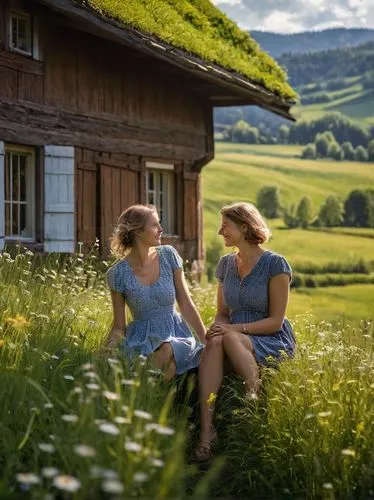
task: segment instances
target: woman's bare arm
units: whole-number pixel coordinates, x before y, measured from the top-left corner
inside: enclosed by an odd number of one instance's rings
[[[106,347],[116,347],[120,341],[124,338],[126,326],[126,312],[125,305],[126,305],[124,297],[121,293],[111,290],[111,294],[113,313],[113,318],[112,327],[109,333],[108,337],[106,341]]]

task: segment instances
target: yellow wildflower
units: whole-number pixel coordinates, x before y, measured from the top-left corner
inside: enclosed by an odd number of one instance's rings
[[[207,402],[208,405],[210,405],[214,403],[217,398],[217,395],[215,393],[211,392],[209,395],[209,396],[206,402]]]
[[[15,318],[7,317],[5,317],[5,322],[14,328],[19,329],[21,329],[30,326],[31,322],[27,320],[23,315],[17,314]]]
[[[4,346],[5,342],[5,340],[4,339],[0,339],[0,348],[2,348]]]

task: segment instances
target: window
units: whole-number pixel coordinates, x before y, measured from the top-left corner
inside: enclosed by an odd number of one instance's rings
[[[32,56],[33,54],[32,20],[31,15],[25,13],[11,10],[10,14],[9,41],[9,48],[14,51],[26,55]]]
[[[169,164],[164,164],[153,162],[146,162],[147,170],[147,203],[155,205],[158,211],[162,227],[165,234],[175,234],[175,214],[174,191],[174,166]]]
[[[5,153],[4,183],[5,189],[5,238],[11,239],[33,240],[35,236],[35,213],[34,208],[35,204],[34,200],[35,184],[35,155],[33,149],[14,146],[5,146]]]

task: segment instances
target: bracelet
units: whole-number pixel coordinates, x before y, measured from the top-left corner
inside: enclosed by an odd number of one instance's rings
[[[243,324],[243,330],[245,334],[247,331],[247,329],[246,324]]]

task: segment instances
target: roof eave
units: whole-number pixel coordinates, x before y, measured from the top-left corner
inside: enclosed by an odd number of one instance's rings
[[[296,121],[290,112],[290,108],[296,103],[292,101],[288,101],[266,89],[262,86],[247,79],[242,75],[203,60],[183,50],[170,45],[153,36],[125,26],[118,22],[98,15],[94,10],[77,4],[71,0],[36,0],[42,4],[57,12],[86,25],[87,31],[102,37],[127,46],[148,54],[156,58],[161,59],[189,73],[223,87],[233,93],[232,104],[212,103],[219,106],[226,105],[251,104],[255,104],[289,120]]]

